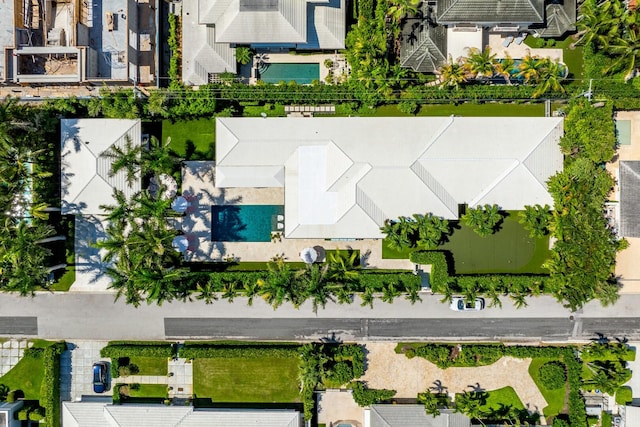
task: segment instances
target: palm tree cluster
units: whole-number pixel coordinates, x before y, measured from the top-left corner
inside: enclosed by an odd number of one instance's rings
[[[43,134],[49,130],[49,125],[46,121],[46,112],[34,110],[19,105],[12,98],[0,103],[0,289],[19,293],[23,295],[32,295],[37,288],[47,288],[52,252],[45,245],[46,241],[55,234],[55,229],[46,222],[48,204],[41,199],[37,190],[42,183],[51,177],[51,173],[39,168],[37,164],[45,155],[45,150],[37,148],[46,146]]]
[[[459,58],[455,60],[450,56],[447,62],[441,66],[437,73],[439,78],[441,88],[457,88],[466,83],[490,83],[493,79],[501,78],[508,84],[512,84],[514,80],[520,82],[537,86],[533,96],[537,97],[549,92],[559,92],[564,93],[565,90],[561,83],[567,76],[567,67],[558,61],[529,54],[522,58],[518,64],[507,54],[505,58],[498,60],[488,46],[483,50],[472,48],[468,50],[468,56]]]
[[[574,36],[576,40],[575,44],[590,46],[597,52],[602,52],[611,58],[611,63],[602,70],[604,76],[621,72],[626,80],[634,77],[638,67],[637,63],[640,58],[640,28],[638,20],[638,11],[634,8],[626,6],[628,2],[622,0],[584,0],[579,7],[579,14],[577,23],[578,33]]]
[[[551,208],[547,205],[541,206],[540,205],[530,206],[526,205],[524,211],[519,212],[520,218],[520,224],[522,224],[529,233],[531,238],[540,238],[548,235],[550,223],[553,217],[551,212]]]
[[[439,245],[444,242],[447,236],[451,234],[451,230],[448,220],[441,217],[436,216],[431,213],[423,214],[415,214],[410,217],[401,216],[396,220],[387,219],[381,231],[385,236],[388,246],[393,249],[401,251],[407,248],[411,248],[420,247],[426,249],[434,249]]]
[[[461,216],[461,221],[480,236],[485,237],[496,232],[504,218],[499,206],[495,204],[492,205],[486,204],[483,206],[478,206],[474,208],[468,208],[465,214]]]

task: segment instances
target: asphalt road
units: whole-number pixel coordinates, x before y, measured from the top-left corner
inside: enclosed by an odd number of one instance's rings
[[[502,308],[489,307],[477,313],[461,313],[452,311],[435,295],[423,295],[423,301],[414,305],[403,299],[397,299],[392,305],[376,301],[373,309],[360,306],[359,300],[350,305],[329,304],[315,313],[310,304],[297,308],[285,304],[276,310],[258,298],[250,307],[243,298],[236,298],[233,304],[221,300],[208,305],[201,301],[165,303],[161,306],[143,304],[137,308],[127,305],[121,300],[115,302],[111,293],[40,293],[31,299],[1,293],[0,295],[0,336],[31,336],[49,339],[79,339],[102,340],[126,339],[139,340],[233,338],[287,340],[335,337],[342,340],[463,339],[539,341],[587,340],[601,334],[640,340],[640,294],[623,295],[615,306],[603,307],[597,302],[590,303],[577,313],[572,313],[549,297],[528,298],[528,307],[517,309],[505,298]]]

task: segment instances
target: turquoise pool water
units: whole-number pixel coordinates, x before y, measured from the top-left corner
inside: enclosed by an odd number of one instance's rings
[[[319,80],[320,76],[318,63],[269,63],[263,65],[260,69],[260,79],[267,83],[277,84],[282,81],[288,82],[290,81],[294,81],[299,84],[311,84],[313,80]]]
[[[276,230],[277,220],[277,215],[284,215],[284,206],[280,205],[215,205],[211,207],[212,211],[212,241],[227,242],[267,242],[271,241],[271,232]]]

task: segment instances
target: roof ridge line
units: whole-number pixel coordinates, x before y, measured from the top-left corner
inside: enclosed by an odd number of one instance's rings
[[[501,182],[515,170],[518,166],[522,164],[521,160],[514,159],[513,163],[492,182],[488,188],[478,194],[470,203],[469,201],[469,206],[474,206],[483,198],[488,194]],[[526,170],[531,174],[531,171]],[[537,183],[539,181],[536,179]]]

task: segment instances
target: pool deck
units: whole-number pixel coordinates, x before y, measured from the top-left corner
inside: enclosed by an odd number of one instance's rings
[[[283,53],[269,53],[266,54],[265,63],[269,64],[270,63],[306,63],[319,64],[319,80],[324,83],[329,73],[329,68],[326,67],[324,63],[327,59],[331,60],[334,64],[333,72],[336,76],[348,73],[348,67],[343,55],[335,53],[336,54],[315,54],[307,55]],[[251,77],[249,84],[256,84],[258,80],[254,77]],[[254,69],[251,76],[256,76],[255,71],[257,64],[255,57],[254,58]]]
[[[238,261],[267,261],[277,255],[283,256],[286,260],[293,261],[301,260],[299,254],[302,248],[320,246],[326,249],[345,249],[350,248],[360,250],[362,265],[369,268],[414,270],[414,264],[405,259],[382,259],[382,245],[380,239],[370,239],[333,242],[322,239],[283,239],[273,242],[211,242],[211,205],[284,205],[284,190],[280,188],[217,188],[214,184],[215,163],[211,161],[184,162],[182,174],[182,193],[191,204],[185,215],[177,224],[182,230],[189,241],[189,249],[185,254],[185,260],[193,262],[203,262],[222,261],[230,257]]]
[[[519,45],[514,42],[510,43],[507,48],[503,44],[508,35],[514,36],[514,34],[489,34],[488,45],[493,53],[496,55],[496,59],[502,59],[506,58],[507,54],[514,59],[520,59],[526,57],[529,53],[531,56],[546,57],[563,62],[563,50],[555,48],[532,48],[528,46],[523,42]]]

